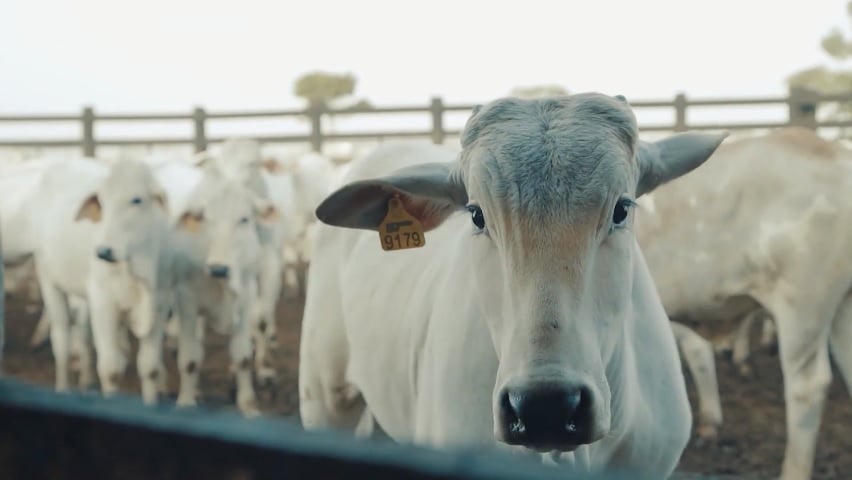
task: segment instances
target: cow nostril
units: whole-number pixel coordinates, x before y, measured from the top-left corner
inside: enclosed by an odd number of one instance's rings
[[[109,247],[100,246],[96,248],[96,257],[102,260],[109,262],[115,262],[115,258],[113,250]]]
[[[229,267],[224,265],[215,264],[209,266],[209,272],[211,276],[218,278],[226,278],[229,274]]]
[[[526,445],[531,447],[554,448],[587,443],[591,413],[590,394],[585,388],[550,388],[541,390],[511,390],[506,392],[501,400],[505,432],[508,443]]]

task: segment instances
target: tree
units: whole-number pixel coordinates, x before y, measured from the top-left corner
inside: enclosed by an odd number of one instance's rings
[[[311,71],[300,76],[294,83],[293,92],[296,96],[304,99],[310,103],[316,102],[334,108],[339,108],[344,110],[365,107],[369,107],[369,102],[365,99],[358,99],[353,96],[357,82],[355,76],[350,73],[334,73],[322,71]],[[334,116],[330,114],[327,116],[329,132],[335,130]]]
[[[310,102],[318,101],[328,103],[338,98],[353,94],[356,84],[356,78],[350,73],[338,74],[320,71],[315,71],[304,74],[295,81],[294,88],[294,94],[298,97],[303,98]]]
[[[837,68],[830,68],[824,65],[818,65],[803,69],[789,76],[786,80],[788,87],[802,87],[821,94],[834,95],[852,94],[852,66],[848,62],[852,57],[852,40],[847,39],[840,29],[834,28],[825,35],[821,41],[822,50],[836,63],[841,65]],[[852,118],[852,104],[844,102],[838,104],[826,105],[827,117],[836,120],[844,120]],[[847,3],[847,17],[852,22],[852,0]],[[840,133],[841,137],[848,136],[844,128]]]
[[[564,88],[557,84],[541,84],[543,85],[523,86],[514,87],[510,92],[508,96],[520,98],[539,98],[553,96],[569,95],[569,92]]]

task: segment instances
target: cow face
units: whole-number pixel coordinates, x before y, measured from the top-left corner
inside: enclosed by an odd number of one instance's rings
[[[156,181],[149,166],[135,160],[121,159],[111,164],[108,172],[98,191],[93,193],[85,199],[79,208],[76,217],[76,221],[92,221],[101,225],[93,254],[100,260],[110,263],[126,262],[141,256],[151,256],[158,241],[155,232],[159,231],[155,226],[165,218],[168,208],[166,193]]]
[[[262,250],[261,239],[261,227],[268,227],[279,218],[277,210],[271,203],[261,199],[237,183],[228,179],[205,177],[196,191],[192,206],[180,216],[178,227],[183,230],[202,235],[206,242],[206,271],[211,277],[224,280],[235,288],[239,288],[245,276],[253,274],[260,268]]]

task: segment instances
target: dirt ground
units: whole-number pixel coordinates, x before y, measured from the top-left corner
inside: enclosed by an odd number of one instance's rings
[[[740,474],[768,478],[779,474],[784,451],[785,429],[782,381],[778,357],[757,349],[752,359],[755,375],[751,380],[742,379],[726,359],[716,358],[723,406],[724,423],[716,440],[703,442],[693,438],[681,460],[679,471],[708,474]],[[298,407],[297,381],[298,347],[302,310],[302,298],[280,301],[278,317],[278,349],[274,352],[278,381],[275,387],[258,391],[261,409],[267,414],[295,415]],[[852,465],[852,403],[836,371],[817,447],[814,479],[830,479],[849,478]],[[54,379],[53,358],[48,344],[34,351],[27,343],[38,319],[38,311],[28,313],[22,303],[9,299],[7,303],[7,344],[4,356],[4,369],[9,376],[52,387]],[[205,360],[201,378],[202,404],[233,409],[233,390],[228,373],[227,339],[208,332]],[[708,339],[731,331],[734,325],[690,325]],[[174,356],[166,355],[172,399],[176,396],[178,379]],[[132,358],[123,383],[124,391],[138,392],[138,383]],[[687,374],[690,397],[693,406],[697,405],[691,380]]]

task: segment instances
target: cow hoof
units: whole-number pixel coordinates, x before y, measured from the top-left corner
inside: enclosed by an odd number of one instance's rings
[[[95,389],[96,385],[96,381],[94,373],[86,374],[81,372],[78,381],[78,387],[80,391],[85,392],[90,391]]]
[[[274,369],[269,367],[260,367],[257,372],[257,380],[259,385],[266,387],[273,386],[277,384],[277,377],[276,373]]]
[[[751,366],[747,364],[738,364],[738,370],[739,374],[742,379],[751,380],[754,376],[754,372]]]
[[[696,429],[696,444],[699,446],[704,444],[709,441],[716,439],[718,436],[718,426],[714,424],[706,423],[701,422]]]
[[[194,395],[180,395],[176,402],[176,406],[180,408],[193,407],[197,407],[198,403]]]
[[[765,347],[770,356],[774,357],[778,355],[779,351],[778,343],[774,343],[770,344]]]
[[[255,418],[261,416],[261,413],[254,398],[239,402],[238,407],[240,411],[245,417],[250,418]]]

